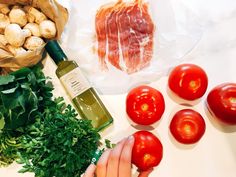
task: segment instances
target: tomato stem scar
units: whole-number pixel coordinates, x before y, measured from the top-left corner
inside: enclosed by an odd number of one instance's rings
[[[197,86],[197,83],[195,81],[191,81],[189,84],[191,88],[192,87],[193,88]]]
[[[143,111],[147,111],[149,107],[148,104],[144,103],[146,104],[142,104],[141,108]]]
[[[184,127],[185,132],[189,134],[190,132],[191,134],[191,126],[189,124],[185,124]]]
[[[231,103],[236,103],[236,97],[230,97],[230,99],[229,99]]]

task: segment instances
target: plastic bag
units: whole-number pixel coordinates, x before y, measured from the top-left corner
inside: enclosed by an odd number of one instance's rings
[[[185,5],[195,13],[199,20],[200,24],[207,28],[210,27],[212,27],[212,25],[223,22],[235,16],[236,5],[236,1],[234,0],[223,0],[225,1],[219,0],[187,0],[189,1],[184,0],[172,0],[172,2],[174,1],[175,4],[181,4],[181,3]]]
[[[108,66],[109,70],[107,71],[102,71],[99,64],[97,53],[94,51],[96,35],[95,26],[95,16],[98,9],[103,5],[111,2],[115,2],[117,1],[105,0],[92,0],[88,1],[82,0],[79,1],[75,0],[71,0],[70,5],[70,13],[71,15],[65,32],[63,35],[62,45],[70,59],[76,60],[79,65],[94,87],[96,87],[101,93],[108,94],[116,94],[123,93],[136,85],[147,83],[154,81],[167,73],[168,69],[181,61],[184,55],[185,55],[194,47],[201,37],[202,32],[201,28],[194,19],[194,17],[188,9],[182,8],[181,9],[172,7],[170,1],[166,0],[152,0],[144,1],[149,3],[149,10],[153,21],[156,27],[154,41],[154,52],[153,57],[149,66],[133,74],[127,74],[127,73],[117,69],[111,65]]]
[[[64,29],[64,27],[68,19],[68,14],[67,9],[66,9],[59,4],[58,4],[56,0],[4,0],[0,0],[0,3],[8,4],[13,5],[19,4],[22,5],[29,5],[41,10],[48,18],[55,22],[57,30],[57,34],[56,38],[59,39]],[[38,63],[42,58],[43,53],[44,49],[44,46],[41,47],[34,51],[28,51],[22,54],[15,56],[7,50],[5,46],[0,43],[0,68],[2,68],[2,72],[3,74],[8,72],[17,70],[22,67],[25,67],[34,65]]]

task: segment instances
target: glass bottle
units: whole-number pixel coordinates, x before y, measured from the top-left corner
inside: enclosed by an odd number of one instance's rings
[[[57,41],[52,40],[47,43],[45,48],[48,53],[57,65],[56,74],[59,79],[70,97],[76,109],[81,117],[87,119],[91,120],[93,127],[99,131],[105,128],[113,122],[113,118],[112,117],[104,105],[96,92],[85,77],[76,62],[72,60],[69,60],[59,45]]]

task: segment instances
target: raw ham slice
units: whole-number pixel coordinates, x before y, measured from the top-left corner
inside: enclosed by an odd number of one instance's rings
[[[109,17],[110,12],[114,5],[115,4],[108,4],[110,5],[106,5],[102,6],[96,15],[95,21],[96,27],[97,36],[98,44],[98,54],[100,61],[100,62],[102,69],[107,69],[107,66],[105,61],[107,40],[106,27],[106,23],[108,15]]]
[[[136,0],[132,2],[124,2],[120,0],[116,3],[107,5],[101,7],[97,13],[95,22],[96,24],[96,30],[98,46],[98,55],[102,69],[107,69],[107,61],[118,69],[125,71],[130,74],[136,72],[149,65],[153,54],[154,25],[150,16],[148,12],[148,5],[141,0]]]
[[[110,63],[114,66],[119,69],[121,69],[119,62],[120,62],[119,51],[119,35],[117,25],[117,19],[116,21],[117,14],[124,4],[123,5],[122,1],[118,1],[118,2],[111,11],[111,12],[108,18],[107,19],[106,23],[107,27],[107,31],[108,49],[108,59]]]

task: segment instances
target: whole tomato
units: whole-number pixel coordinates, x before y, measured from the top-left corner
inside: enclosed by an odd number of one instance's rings
[[[126,111],[131,120],[138,124],[143,125],[149,125],[154,123],[159,120],[162,116],[164,112],[165,108],[165,104],[163,96],[159,91],[149,86],[140,86],[131,90],[128,94],[126,100]]]
[[[160,141],[155,135],[150,132],[146,131],[139,131],[134,134],[135,141],[134,144],[132,151],[132,163],[137,166],[139,170],[144,171],[148,170],[158,165],[162,159],[163,155],[163,147]]]
[[[193,110],[189,109],[184,109],[182,110],[181,110],[176,113],[171,121],[170,126],[170,131],[174,138],[179,142],[185,144],[191,144],[195,143],[200,140],[203,135],[205,131],[205,122],[201,115],[197,112]]]
[[[208,84],[208,79],[207,75],[204,70],[200,67],[196,65],[192,64],[181,64],[173,69],[170,74],[169,76],[168,83],[170,89],[176,94],[180,97],[186,100],[191,100],[189,101],[195,100],[203,96],[206,91]]]
[[[213,113],[213,115],[223,122],[227,124],[234,125],[236,125],[236,83],[226,83],[219,85],[212,89],[209,93],[207,97],[207,105],[211,113]]]

